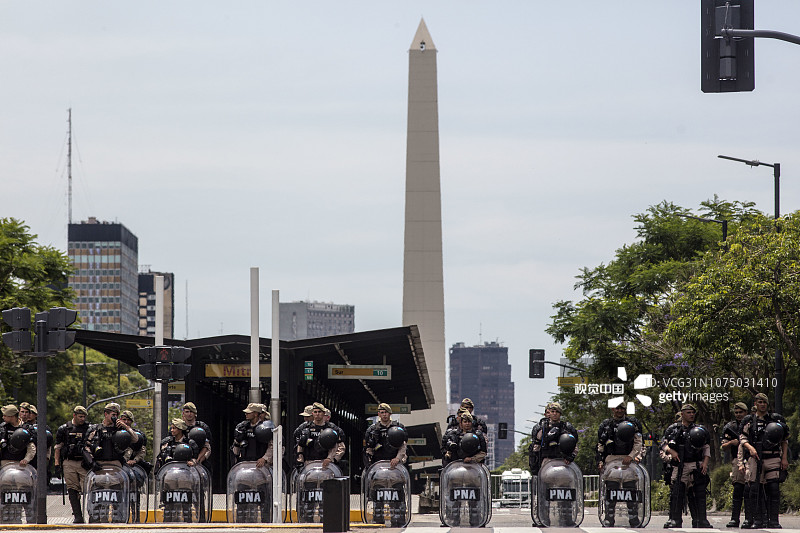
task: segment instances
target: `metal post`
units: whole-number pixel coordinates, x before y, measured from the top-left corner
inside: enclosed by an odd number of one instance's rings
[[[83,346],[83,401],[82,405],[86,407],[87,399],[87,377],[86,354],[86,346]]]
[[[159,446],[163,438],[168,435],[168,428],[167,424],[168,412],[168,386],[156,381],[155,387],[153,407],[154,411],[153,422],[154,429],[153,453],[154,457],[153,462],[155,462],[159,452]],[[154,346],[163,346],[164,341],[163,334],[163,302],[164,280],[164,276],[155,276],[154,283],[155,287],[154,289],[156,302],[155,309],[155,323]]]
[[[279,290],[272,290],[272,305],[271,310],[272,316],[271,351],[271,395],[270,410],[273,421],[277,426],[277,430],[274,434],[273,451],[273,473],[273,522],[282,523],[282,482],[283,470],[277,465],[281,465],[283,436],[280,396],[280,358],[279,341],[280,335]]]
[[[36,320],[35,325],[35,354],[37,361],[37,395],[38,427],[36,444],[37,448],[37,470],[41,475],[37,475],[36,498],[36,523],[41,524],[47,524],[47,511],[46,507],[47,497],[47,476],[45,475],[47,464],[46,428],[47,422],[47,364],[44,344],[47,338],[46,315],[44,320]]]
[[[250,267],[250,297],[251,331],[250,354],[251,358],[251,373],[249,399],[251,403],[261,403],[259,350],[260,346],[259,329],[259,271],[258,267]]]
[[[775,390],[774,411],[779,414],[782,414],[783,410],[782,400],[784,387],[784,373],[782,352],[779,344],[775,351],[775,371],[776,383]],[[775,219],[777,220],[780,215],[780,163],[773,163],[774,187]]]

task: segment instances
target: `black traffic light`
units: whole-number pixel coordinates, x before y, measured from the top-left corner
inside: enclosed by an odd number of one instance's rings
[[[77,320],[77,311],[61,307],[55,307],[44,313],[37,313],[36,318],[46,320],[47,326],[47,332],[46,351],[53,352],[60,352],[65,351],[75,343],[76,331],[65,329]]]
[[[191,349],[186,347],[158,346],[138,348],[138,355],[146,363],[138,366],[138,370],[145,378],[161,382],[169,382],[184,379],[191,369],[191,364],[182,364],[191,356]]]
[[[508,435],[508,424],[503,422],[502,422],[498,424],[498,439],[507,439]]]
[[[754,91],[754,37],[727,37],[722,34],[723,28],[750,30],[754,29],[754,0],[701,0],[701,90],[706,93]]]
[[[540,379],[545,377],[544,362],[545,354],[545,350],[541,349],[529,349],[529,377]]]
[[[2,333],[2,342],[14,352],[29,352],[32,348],[31,323],[31,313],[29,308],[14,308],[2,311],[2,319],[12,328],[11,332]]]

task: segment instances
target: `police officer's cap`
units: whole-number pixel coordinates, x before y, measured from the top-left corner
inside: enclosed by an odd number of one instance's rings
[[[768,403],[769,403],[769,400],[766,394],[762,393],[759,393],[755,395],[754,399],[755,401],[760,400],[762,400]]]
[[[179,418],[175,418],[171,420],[171,425],[182,431],[186,431],[188,428],[188,426],[183,419]]]
[[[749,410],[747,406],[744,402],[738,402],[734,405],[734,409],[739,409],[746,412]]]
[[[689,403],[685,404],[681,407],[681,411],[686,411],[690,410],[692,411],[696,411],[695,407],[691,404],[687,404]]]
[[[469,398],[465,398],[461,401],[461,405],[464,406],[473,407],[474,409],[474,404],[472,400]]]
[[[16,416],[19,414],[19,410],[15,405],[11,404],[4,406],[1,409],[3,416]]]
[[[135,419],[133,413],[129,410],[125,410],[121,412],[120,416],[131,420],[131,422],[135,422]]]
[[[36,406],[26,402],[23,402],[20,406],[26,409],[30,412],[38,416],[38,412]]]
[[[562,413],[562,409],[559,403],[557,402],[551,402],[547,404],[546,409],[547,409],[561,413]]]
[[[324,405],[318,402],[316,402],[312,404],[312,410],[317,410],[326,411],[326,409]]]
[[[188,410],[194,413],[195,414],[197,414],[197,408],[194,403],[190,402],[187,402],[182,406],[182,410]]]
[[[300,416],[312,416],[312,412],[313,406],[311,405],[306,405],[304,409],[299,415]]]
[[[460,414],[461,421],[462,420],[467,420],[471,422],[475,421],[474,420],[474,417],[468,412],[464,412]]]
[[[118,414],[120,413],[120,405],[117,403],[112,403],[105,404],[104,411],[109,411],[114,412]]]
[[[251,403],[242,411],[245,413],[261,413],[262,409],[261,404],[257,403]]]
[[[74,407],[73,412],[75,414],[82,414],[86,416],[88,416],[88,410],[83,406],[78,405]]]
[[[387,403],[380,403],[377,409],[378,411],[383,410],[387,411],[390,415],[392,412],[391,406]]]

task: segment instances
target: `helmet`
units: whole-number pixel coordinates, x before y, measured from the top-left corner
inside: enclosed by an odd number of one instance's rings
[[[709,436],[707,430],[702,426],[696,426],[689,430],[688,434],[688,438],[691,445],[695,448],[700,448],[709,442]]]
[[[177,461],[188,461],[192,459],[192,450],[190,446],[182,443],[176,446],[173,451],[173,458]]]
[[[388,429],[387,434],[387,438],[389,445],[395,448],[399,448],[402,447],[403,443],[407,441],[408,437],[407,433],[404,428],[397,426],[393,426]]]
[[[53,436],[52,432],[48,429],[46,429],[46,440],[47,446],[48,448],[52,447],[53,443]]]
[[[46,429],[46,444],[49,449],[53,444],[53,436],[52,432],[48,429]],[[39,443],[37,442],[38,436],[38,424],[33,424],[33,435],[31,435],[31,438],[34,443]]]
[[[339,435],[333,428],[327,428],[321,431],[318,438],[318,443],[323,449],[328,450],[332,449],[337,443],[339,439]]]
[[[263,444],[268,443],[272,439],[273,435],[272,428],[266,425],[266,422],[257,425],[254,430],[255,438],[257,442]]]
[[[616,428],[616,434],[617,438],[623,442],[631,442],[634,438],[636,431],[636,426],[631,422],[626,420],[619,423]]]
[[[9,438],[9,446],[13,451],[18,453],[24,451],[28,443],[31,442],[31,436],[28,430],[22,428],[18,428],[13,432]]]
[[[460,446],[463,453],[467,456],[471,456],[475,454],[479,451],[480,447],[480,441],[478,436],[474,433],[468,432],[463,435],[460,442]]]
[[[577,445],[577,438],[570,433],[563,433],[559,438],[559,448],[564,455],[573,453]]]
[[[132,435],[126,430],[119,430],[113,433],[112,440],[115,448],[120,451],[124,450],[130,446],[132,441]]]
[[[136,429],[132,430],[137,434],[139,440],[138,440],[137,444],[141,447],[143,447],[147,445],[147,439],[143,432],[140,431]]]
[[[786,434],[786,429],[784,425],[778,422],[770,422],[766,427],[764,431],[764,435],[767,441],[772,444],[778,444],[785,438]]]
[[[205,444],[207,437],[205,430],[201,427],[195,425],[188,433],[188,438],[193,441],[197,444],[198,448],[203,446]]]

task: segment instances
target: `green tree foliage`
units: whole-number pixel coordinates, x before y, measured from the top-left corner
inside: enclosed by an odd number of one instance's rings
[[[517,448],[517,450],[507,457],[503,464],[491,472],[494,474],[499,474],[513,468],[529,469],[528,450],[531,440],[531,436],[526,436],[521,441]]]
[[[781,347],[787,369],[791,362],[800,363],[800,212],[775,220],[762,216],[753,217],[738,227],[731,235],[727,249],[712,250],[698,263],[696,276],[683,286],[672,307],[675,320],[670,324],[667,339],[678,339],[692,350],[687,355],[692,362],[713,352],[721,366],[743,377],[753,377],[755,370],[771,368],[776,345]],[[768,377],[769,373],[755,373],[755,377]]]

